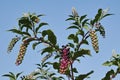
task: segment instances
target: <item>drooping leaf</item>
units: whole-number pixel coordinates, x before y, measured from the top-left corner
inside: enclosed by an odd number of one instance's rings
[[[80,17],[80,22],[82,22],[82,20],[86,18],[87,15],[84,15]]]
[[[7,30],[13,32],[14,33],[21,34],[21,31],[16,29],[9,29],[11,30]]]
[[[101,35],[101,37],[102,35],[104,39],[105,37],[105,30],[103,26],[102,25],[99,27],[99,31]]]
[[[86,40],[82,40],[82,44],[90,45],[88,44],[90,43]]]
[[[43,57],[41,61],[43,62],[41,63],[43,63],[47,60],[52,56],[52,53],[47,53],[49,54],[45,55],[45,57]]]
[[[9,74],[5,74],[1,76],[8,77],[11,79],[9,80],[15,80],[13,76]]]
[[[110,66],[114,65],[115,66],[119,66],[118,60],[112,59],[114,60],[104,62],[103,65],[106,66]]]
[[[89,77],[89,75],[90,75],[95,71],[91,71],[86,74],[82,74],[76,77],[75,80],[84,80],[84,79]],[[106,80],[107,80],[107,79],[106,78]]]
[[[77,69],[75,68],[73,68],[72,71],[76,73],[78,73]]]
[[[64,78],[60,76],[61,77],[52,77],[52,80],[66,80]]]
[[[40,14],[38,15],[36,16],[38,17],[45,16],[45,14]]]
[[[7,31],[10,31],[17,34],[23,35],[32,36],[27,32],[23,32],[19,30],[15,29],[11,29]]]
[[[20,33],[26,35],[30,37],[32,35],[27,32],[22,32]]]
[[[8,73],[10,74],[5,74],[1,76],[8,77],[11,79],[9,80],[16,80],[16,78],[15,74],[14,74],[11,72]]]
[[[23,73],[21,72],[19,73],[16,74],[16,79]]]
[[[53,34],[53,30],[52,32],[49,28],[49,30],[45,30],[42,32],[42,36],[45,37],[47,35],[48,35],[48,39],[54,46],[57,42],[56,37],[54,33]]]
[[[81,25],[78,25],[80,24],[76,21],[72,23],[73,25],[81,27]]]
[[[71,17],[67,19],[66,20],[66,21],[71,20],[76,20],[72,17]]]
[[[82,23],[82,27],[84,27],[87,23],[89,20],[90,19],[85,19]]]
[[[93,26],[95,22],[95,19],[91,20],[90,21],[90,25],[92,25]]]
[[[42,65],[40,64],[35,64],[39,67]]]
[[[22,41],[28,38],[30,36],[23,36],[22,39]]]
[[[55,55],[54,59],[56,59],[60,57],[60,55]]]
[[[74,41],[74,43],[78,43],[79,40],[77,36],[73,34],[71,34],[68,36],[68,40],[69,39]]]
[[[57,74],[53,73],[49,75],[51,77]]]
[[[86,49],[82,49],[79,51],[75,52],[73,58],[72,56],[72,60],[76,60],[76,59],[85,55],[87,55],[91,56],[90,50]]]
[[[40,74],[40,72],[34,72],[34,74],[32,75],[36,76]]]
[[[72,43],[68,43],[69,46],[73,48],[74,48],[74,44]]]
[[[111,69],[111,70],[107,72],[104,78],[101,79],[103,80],[111,80],[111,75],[114,75],[115,74],[114,70]]]
[[[41,53],[42,54],[48,52],[48,53],[52,53],[53,52],[53,48],[51,47],[47,47],[43,49]]]
[[[103,15],[101,19],[111,15],[115,15],[113,14],[105,14],[104,17]]]
[[[112,66],[114,64],[110,61],[107,61],[105,62],[101,65],[108,66]]]
[[[35,42],[35,44],[34,42],[32,46],[33,50],[35,50],[36,46],[40,44],[42,42]]]
[[[37,33],[39,29],[43,26],[48,25],[48,23],[43,22],[41,23],[40,23],[38,27],[37,27],[35,31],[37,32],[35,33]]]
[[[66,29],[79,29],[79,27],[77,26],[71,26]]]

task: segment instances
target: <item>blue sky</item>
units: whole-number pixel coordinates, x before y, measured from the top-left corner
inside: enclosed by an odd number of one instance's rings
[[[106,38],[104,39],[100,36],[99,35],[99,40],[100,50],[99,54],[95,54],[95,53],[91,47],[91,44],[89,47],[91,48],[92,52],[92,57],[86,56],[85,58],[81,58],[81,62],[80,64],[76,64],[73,66],[77,66],[80,73],[86,73],[92,70],[96,71],[89,77],[92,77],[88,80],[99,80],[104,77],[105,73],[113,67],[105,67],[101,64],[110,58],[112,54],[112,50],[114,49],[117,51],[116,52],[120,53],[120,45],[119,43],[120,39],[119,35],[120,29],[119,25],[120,13],[120,9],[119,11],[120,5],[119,7],[120,0],[73,0],[26,0],[11,0],[13,1],[5,0],[1,0],[0,5],[0,45],[1,43],[0,49],[0,80],[7,80],[7,78],[1,76],[2,75],[9,72],[15,72],[15,73],[19,72],[24,71],[24,74],[26,74],[36,69],[36,68],[35,64],[40,63],[41,57],[39,52],[38,54],[38,51],[39,49],[35,51],[33,51],[31,47],[28,47],[27,53],[23,62],[20,66],[16,66],[15,63],[16,58],[18,54],[19,48],[20,43],[17,44],[11,54],[8,54],[7,51],[7,47],[11,38],[15,36],[15,35],[11,33],[6,31],[7,30],[12,28],[16,26],[18,26],[17,23],[17,19],[22,16],[23,13],[29,12],[39,14],[44,14],[47,16],[42,17],[42,21],[48,22],[49,24],[48,28],[52,29],[55,33],[58,38],[58,42],[60,45],[68,43],[66,38],[69,33],[70,32],[65,30],[69,25],[70,27],[70,22],[65,21],[71,13],[71,8],[74,6],[79,14],[80,15],[87,14],[89,18],[93,18],[99,8],[103,8],[103,9],[107,8],[111,8],[110,9],[109,13],[114,13],[115,15],[108,17],[102,20],[102,24],[103,24],[106,30]],[[120,78],[120,74],[119,77],[113,80],[119,80]]]

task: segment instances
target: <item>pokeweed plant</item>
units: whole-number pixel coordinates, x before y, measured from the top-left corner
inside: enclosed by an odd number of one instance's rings
[[[101,20],[107,16],[111,15],[113,14],[108,14],[108,9],[104,10],[102,9],[98,9],[98,11],[94,18],[92,19],[87,18],[87,15],[84,15],[80,16],[75,9],[76,8],[72,8],[72,13],[73,14],[69,15],[68,19],[65,20],[68,21],[72,21],[72,23],[67,29],[67,30],[71,29],[75,29],[77,30],[73,33],[68,35],[67,39],[72,41],[70,41],[70,42],[61,46],[57,43],[57,38],[53,31],[50,29],[43,30],[40,28],[49,24],[45,22],[41,22],[41,21],[40,17],[44,15],[38,15],[29,13],[25,13],[18,21],[19,28],[16,28],[8,30],[16,34],[16,37],[12,39],[8,47],[8,52],[10,53],[17,42],[21,40],[22,41],[18,55],[18,56],[15,63],[17,66],[21,64],[25,55],[27,48],[31,42],[34,50],[35,50],[36,46],[41,45],[39,44],[44,43],[48,45],[44,47],[41,52],[41,55],[46,54],[43,58],[40,64],[38,64],[39,68],[40,69],[36,72],[38,73],[34,72],[33,71],[32,75],[32,79],[34,77],[35,80],[37,80],[37,78],[41,79],[52,80],[63,80],[63,78],[61,77],[52,77],[55,73],[49,74],[46,72],[49,71],[48,65],[49,66],[53,66],[53,70],[54,69],[58,71],[58,73],[68,76],[68,80],[84,80],[85,78],[89,78],[89,75],[93,73],[95,71],[91,71],[85,74],[81,74],[79,75],[79,73],[76,66],[75,68],[74,65],[75,61],[80,61],[80,57],[85,57],[85,55],[91,55],[91,53],[90,49],[84,48],[83,49],[82,45],[89,45],[89,43],[91,43],[94,50],[97,54],[99,51],[99,44],[98,39],[97,32],[99,32],[101,36],[105,37],[105,30],[101,23]],[[51,58],[51,56],[53,57],[54,55],[55,62],[47,62],[47,59]],[[22,80],[27,80],[25,76],[24,77],[23,75]],[[41,70],[45,72],[41,76]],[[91,42],[89,42],[88,38],[92,39],[91,40]],[[46,71],[46,68],[44,69],[43,67],[47,67],[48,68]],[[78,74],[78,75],[74,75],[75,73]],[[34,73],[37,75],[33,75],[33,73]],[[57,54],[52,54],[55,53]],[[50,76],[51,74],[52,76]],[[36,76],[38,77],[35,77]]]

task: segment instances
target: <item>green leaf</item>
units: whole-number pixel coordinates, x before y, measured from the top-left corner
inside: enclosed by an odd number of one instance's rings
[[[52,55],[52,53],[49,53],[43,57],[41,61],[42,61],[43,64],[46,60],[48,60]]]
[[[75,68],[73,68],[72,71],[76,73],[78,73],[77,69]]]
[[[28,38],[28,36],[23,36],[22,39],[22,41]]]
[[[48,52],[48,53],[52,53],[53,52],[53,48],[51,47],[47,47],[43,49],[41,53],[42,54]]]
[[[78,22],[73,22],[72,24],[76,25],[77,27],[79,25],[80,28],[82,26],[80,26]]]
[[[48,39],[54,46],[57,42],[56,37],[54,33],[49,29],[50,30],[44,30],[42,33],[42,35],[44,38],[47,34],[48,35]]]
[[[71,17],[67,19],[66,20],[66,21],[71,20],[76,20],[72,17]]]
[[[115,15],[113,14],[107,14],[103,16],[102,17],[101,19],[111,15]]]
[[[13,79],[14,80],[15,80],[13,76],[9,74],[5,74],[1,76],[8,77],[12,80]],[[11,78],[12,78],[12,79]]]
[[[57,74],[53,73],[49,75],[51,77]]]
[[[54,59],[56,59],[60,57],[60,55],[55,55]]]
[[[89,25],[85,25],[82,27],[88,31],[89,30],[90,30],[88,26]]]
[[[9,29],[11,30],[7,30],[12,32],[14,33],[21,34],[22,34],[20,30],[14,29]]]
[[[86,40],[82,40],[82,44],[90,45],[88,44],[90,43]]]
[[[85,19],[82,23],[82,27],[83,27],[88,23],[86,22],[90,19]]]
[[[68,43],[69,46],[73,48],[74,48],[74,44],[70,43]]]
[[[110,76],[114,74],[115,74],[114,70],[111,69],[111,70],[107,72],[104,78],[101,79],[104,80],[111,80],[111,77]]]
[[[28,36],[32,36],[27,32],[21,32],[21,34],[27,35]]]
[[[35,76],[40,75],[40,72],[34,72],[33,76],[34,75]]]
[[[77,36],[73,34],[71,34],[68,36],[68,40],[69,39],[74,41],[74,43],[78,43],[79,40]]]
[[[87,15],[84,15],[80,17],[80,22],[82,22],[82,20],[86,18]]]
[[[100,27],[97,28],[96,31],[99,31],[101,36],[104,38],[105,38],[105,30],[103,26],[101,24]]]
[[[78,35],[84,36],[84,31],[82,30],[78,30],[77,35],[80,34]]]
[[[107,66],[112,66],[113,64],[113,62],[109,61],[104,62],[102,65]]]
[[[27,32],[23,32],[19,30],[15,29],[9,29],[11,30],[7,30],[12,32],[14,33],[21,34],[19,35],[23,35],[32,36]]]
[[[93,26],[95,22],[95,19],[91,20],[90,21],[90,25],[92,25]]]
[[[91,56],[90,50],[86,49],[82,49],[79,51],[75,52],[73,58],[72,59],[73,61],[80,57],[85,56],[83,55],[87,55]]]
[[[54,62],[53,64],[53,68],[58,70],[60,65],[58,62]]]
[[[28,17],[21,17],[18,22],[20,28],[22,31],[23,27],[25,27],[31,29],[32,29],[32,24]]]
[[[23,73],[21,72],[19,73],[16,74],[16,79]]]
[[[97,14],[96,15],[94,20],[96,21],[94,22],[98,22],[100,20],[102,13],[102,9],[99,9]]]
[[[37,33],[39,29],[43,26],[48,25],[48,23],[43,22],[41,23],[40,23],[38,27],[37,27],[35,31],[37,32],[35,33]]]
[[[33,50],[35,50],[36,46],[40,44],[42,42],[35,42],[35,44],[34,42],[32,46]]]
[[[66,29],[79,29],[79,27],[77,26],[71,26]]]
[[[1,76],[8,77],[11,79],[9,80],[16,80],[15,74],[14,74],[11,72],[8,73],[10,74],[5,74]]]
[[[86,74],[83,74],[76,77],[75,80],[85,80],[83,79],[88,78],[88,76],[92,74],[94,71],[91,71]],[[108,80],[107,78],[106,80]]]
[[[40,14],[38,15],[36,16],[38,17],[45,16],[45,14]]]

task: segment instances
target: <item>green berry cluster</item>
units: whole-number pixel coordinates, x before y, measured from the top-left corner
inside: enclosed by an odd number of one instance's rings
[[[12,38],[12,39],[8,46],[7,51],[9,53],[10,53],[15,45],[20,39],[20,37],[14,37],[16,38]]]
[[[19,65],[21,64],[26,52],[27,47],[29,43],[26,41],[25,41],[21,44],[18,56],[16,60],[16,63],[14,64]]]
[[[99,51],[98,39],[97,36],[96,31],[92,31],[91,29],[90,33],[90,37],[92,42],[92,45],[96,53],[100,52]]]

